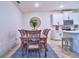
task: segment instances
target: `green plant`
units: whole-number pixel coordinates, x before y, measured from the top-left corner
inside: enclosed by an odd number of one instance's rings
[[[36,20],[32,19],[30,22],[31,27],[35,28],[37,24]]]

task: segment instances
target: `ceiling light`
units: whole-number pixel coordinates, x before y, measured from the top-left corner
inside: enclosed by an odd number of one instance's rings
[[[63,8],[64,6],[65,5],[60,5],[60,8]]]
[[[35,3],[35,7],[38,7],[40,5],[37,3]]]

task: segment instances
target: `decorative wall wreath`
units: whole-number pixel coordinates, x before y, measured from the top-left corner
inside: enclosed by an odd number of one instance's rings
[[[30,20],[30,26],[35,29],[36,28],[38,28],[40,26],[41,22],[39,17],[32,17]]]

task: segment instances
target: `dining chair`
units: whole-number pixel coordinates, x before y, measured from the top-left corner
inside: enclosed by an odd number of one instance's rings
[[[27,46],[27,54],[29,57],[29,53],[30,51],[34,51],[38,52],[40,58],[40,41],[39,43],[40,39],[41,30],[29,30],[25,32],[27,32],[28,41]]]
[[[43,35],[40,39],[41,46],[43,46],[45,50],[45,57],[47,57],[47,55],[46,51],[48,51],[47,47],[47,43],[48,33],[50,30],[51,29],[44,29],[42,34],[46,37],[43,37]]]
[[[24,53],[27,46],[27,40],[25,31],[27,30],[22,29],[17,31],[21,32],[20,33],[21,37],[20,36],[21,41],[21,45],[22,51],[22,56],[24,56]]]
[[[50,29],[45,29],[44,28],[43,33],[47,38],[48,35],[48,31],[49,33]]]

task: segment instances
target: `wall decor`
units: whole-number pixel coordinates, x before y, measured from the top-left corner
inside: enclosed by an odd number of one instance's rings
[[[40,26],[41,22],[40,18],[38,17],[32,17],[30,20],[30,26],[34,29],[38,28]]]

